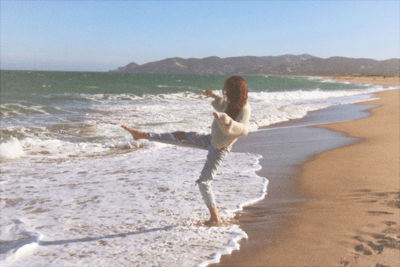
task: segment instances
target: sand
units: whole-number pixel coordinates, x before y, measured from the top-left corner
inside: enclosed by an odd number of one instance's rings
[[[330,77],[327,77],[334,80],[345,82],[360,83],[372,84],[385,85],[400,85],[400,76],[334,76]]]
[[[292,203],[290,208],[286,208],[284,219],[280,219],[280,227],[274,227],[274,235],[266,235],[263,231],[268,231],[268,222],[263,228],[262,223],[254,224],[249,223],[269,214],[258,215],[257,209],[252,211],[254,215],[243,216],[239,221],[243,228],[260,227],[253,230],[266,237],[264,241],[251,246],[251,234],[249,240],[242,242],[243,249],[228,256],[222,257],[220,266],[400,266],[400,199],[399,166],[399,108],[400,89],[377,94],[378,100],[364,103],[379,105],[371,110],[372,115],[367,118],[321,126],[332,130],[343,132],[350,136],[360,138],[358,142],[347,146],[323,152],[301,166],[300,172],[295,179],[295,188],[289,189],[304,197],[303,200]]]

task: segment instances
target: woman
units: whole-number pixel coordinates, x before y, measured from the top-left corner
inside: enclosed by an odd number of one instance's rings
[[[124,125],[120,126],[130,132],[135,140],[144,139],[172,144],[184,145],[207,149],[208,153],[206,162],[202,170],[199,178],[196,182],[199,186],[201,194],[210,212],[210,219],[204,223],[210,226],[219,226],[222,222],[219,216],[211,184],[218,167],[226,156],[230,151],[234,142],[241,136],[247,135],[251,110],[247,102],[248,92],[247,82],[241,77],[237,76],[232,76],[225,81],[223,91],[223,97],[218,96],[208,89],[202,93],[208,97],[214,98],[212,104],[216,111],[213,113],[214,119],[211,129],[211,134],[203,135],[193,132],[177,132],[160,134],[156,133],[142,132]]]

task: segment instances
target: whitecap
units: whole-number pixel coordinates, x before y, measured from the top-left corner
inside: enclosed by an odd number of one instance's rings
[[[0,159],[6,160],[9,159],[15,159],[21,157],[25,155],[25,152],[21,143],[17,138],[13,137],[12,136],[9,140],[2,143],[0,143]]]

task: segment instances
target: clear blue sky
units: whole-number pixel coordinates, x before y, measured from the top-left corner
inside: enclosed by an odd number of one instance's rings
[[[378,59],[386,59],[400,56],[400,1],[394,1],[144,1],[1,1],[0,28],[1,69],[12,69],[71,70],[106,71],[133,61],[139,64],[171,57],[194,57],[198,58],[210,56],[226,57],[251,55],[258,56],[307,53],[324,58],[332,56],[363,57]]]

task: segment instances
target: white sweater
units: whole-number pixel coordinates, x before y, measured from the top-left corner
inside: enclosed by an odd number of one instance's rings
[[[249,120],[251,112],[251,106],[247,103],[241,110],[234,121],[228,114],[224,113],[227,107],[227,102],[223,98],[218,96],[213,100],[212,105],[215,109],[218,118],[213,121],[211,128],[211,144],[217,149],[225,148],[232,144],[241,136],[245,136],[248,134]]]

